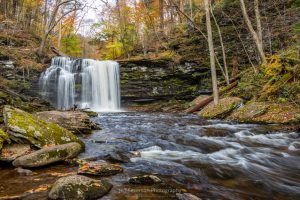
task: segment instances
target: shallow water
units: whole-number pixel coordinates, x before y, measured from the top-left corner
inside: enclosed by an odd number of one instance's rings
[[[80,155],[81,158],[93,160],[105,159],[115,163],[123,161],[124,173],[111,177],[104,178],[113,183],[114,187],[110,193],[102,199],[175,199],[175,192],[190,192],[203,199],[300,199],[300,134],[295,132],[279,132],[276,126],[268,125],[234,124],[221,121],[203,120],[194,115],[187,115],[152,113],[121,113],[105,113],[94,119],[97,123],[100,123],[103,129],[83,138],[86,145],[86,151]],[[14,195],[20,191],[26,191],[33,187],[29,177],[26,190],[25,190],[26,180],[5,168],[0,171],[0,197],[5,194]],[[130,176],[149,173],[157,175],[163,180],[163,184],[148,186],[133,186],[126,183]],[[36,180],[49,170],[66,173],[75,172],[76,167],[70,168],[67,164],[50,168],[35,170]],[[14,180],[4,184],[3,177],[9,179],[9,172]],[[54,178],[49,180],[37,184],[50,184]],[[13,187],[19,188],[14,190]]]

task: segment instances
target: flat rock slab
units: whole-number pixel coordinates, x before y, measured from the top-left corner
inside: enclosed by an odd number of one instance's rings
[[[116,164],[111,164],[107,163],[104,161],[98,161],[94,162],[86,162],[81,165],[78,170],[78,174],[87,174],[92,175],[107,176],[114,175],[123,172],[123,168],[120,165]]]
[[[61,178],[54,183],[50,192],[49,193],[48,197],[51,199],[68,200],[87,200],[96,199],[100,198],[106,194],[111,190],[112,186],[111,184],[105,181],[102,181],[89,178],[84,176],[77,175],[74,175],[70,176]]]
[[[31,150],[30,145],[24,144],[14,144],[10,145],[5,145],[0,155],[0,161],[10,162],[13,161],[19,157],[24,156],[24,155],[32,153],[33,150]]]
[[[44,166],[50,164],[72,158],[76,156],[80,153],[81,149],[81,145],[77,143],[69,143],[67,144],[59,145],[39,150],[33,153],[17,158],[13,163],[14,166],[17,167],[31,168]]]
[[[134,184],[146,185],[149,184],[161,183],[162,182],[157,176],[151,175],[139,175],[141,176],[132,177],[129,179],[129,183]]]
[[[38,119],[31,114],[11,106],[5,106],[3,110],[4,121],[6,126],[9,138],[17,143],[29,143],[39,148],[69,143],[74,142],[80,143],[84,148],[84,143],[77,138],[74,134],[64,128],[63,128],[56,124],[52,123],[48,123],[42,120]]]
[[[97,125],[90,120],[90,116],[87,113],[79,111],[46,111],[44,112],[40,112],[35,114],[36,117],[42,120],[49,122],[55,123],[67,129],[73,133],[79,133],[77,134],[83,133],[87,134],[91,133],[91,131],[96,129]]]

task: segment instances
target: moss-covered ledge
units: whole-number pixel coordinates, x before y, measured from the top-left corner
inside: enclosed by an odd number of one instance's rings
[[[3,110],[4,121],[9,134],[10,139],[17,142],[23,141],[31,144],[39,148],[42,148],[46,146],[52,146],[56,145],[69,143],[76,142],[80,144],[84,147],[84,143],[80,140],[73,134],[69,131],[63,128],[58,125],[53,123],[49,123],[38,119],[31,114],[11,106],[5,106]]]
[[[226,97],[222,99],[221,98],[219,104],[216,105],[215,106],[213,102],[208,105],[202,110],[198,113],[198,115],[204,118],[213,119],[219,118],[222,119],[227,117],[228,116],[236,109],[243,104],[243,100],[237,97]]]

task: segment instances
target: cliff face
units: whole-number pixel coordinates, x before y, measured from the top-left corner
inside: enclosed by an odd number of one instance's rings
[[[208,67],[204,66],[200,66],[196,63],[192,62],[186,62],[178,64],[172,61],[162,60],[148,60],[126,61],[120,61],[121,77],[121,94],[123,103],[128,103],[132,102],[141,103],[149,103],[153,101],[174,99],[179,100],[189,100],[202,93],[211,93],[208,89],[210,86],[210,72]]]

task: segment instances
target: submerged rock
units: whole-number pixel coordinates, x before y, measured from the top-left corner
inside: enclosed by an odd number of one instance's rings
[[[129,179],[129,183],[134,184],[139,184],[143,185],[146,184],[150,184],[161,183],[161,181],[157,176],[151,175],[139,175],[141,176],[132,177]]]
[[[15,160],[14,159],[13,165],[16,167],[26,167],[30,168],[35,167],[39,167],[43,166],[67,159],[73,158],[79,154],[81,150],[81,145],[77,143],[69,143],[67,144],[59,145],[39,150],[33,153],[23,156],[20,157]]]
[[[13,144],[11,145],[5,145],[2,150],[2,153],[0,155],[0,161],[10,162],[24,155],[31,153],[32,151],[30,147],[30,145],[26,144]]]
[[[103,196],[109,192],[112,187],[112,185],[106,181],[102,181],[89,178],[84,176],[77,175],[74,175],[70,176],[61,178],[54,183],[51,190],[48,195],[50,199],[71,200],[86,200],[97,199]]]
[[[180,194],[182,193],[177,193],[176,196],[178,200],[202,200],[196,196],[189,193],[184,193]]]
[[[19,175],[24,176],[29,176],[33,174],[34,173],[30,170],[24,169],[19,167],[15,169],[17,170],[15,171],[17,171]]]
[[[199,113],[200,116],[206,118],[212,119],[217,118],[224,118],[228,116],[230,114],[236,109],[242,105],[243,101],[242,99],[235,97],[226,97],[222,99],[221,99],[218,105],[214,105],[213,101],[212,103],[211,103],[202,110]]]
[[[93,175],[108,176],[123,172],[123,168],[120,165],[116,164],[111,164],[107,163],[104,161],[97,161],[95,162],[86,162],[81,165],[78,170],[78,174],[88,174]]]
[[[67,129],[73,133],[91,133],[92,130],[99,129],[96,124],[91,121],[89,116],[87,113],[78,111],[47,111],[43,112],[40,112],[35,114],[35,115],[38,119],[43,120],[49,122],[55,123]]]
[[[271,103],[265,102],[251,102],[240,108],[230,116],[227,118],[230,120],[242,122],[261,123],[298,123],[300,120],[300,109],[290,104]]]
[[[50,146],[75,142],[79,143],[84,147],[84,143],[77,138],[77,137],[67,130],[54,123],[48,123],[39,119],[28,113],[19,109],[9,106],[5,106],[3,110],[4,120],[6,127],[8,130],[8,136],[14,141],[18,143],[27,142],[39,148],[43,148],[45,146]]]

